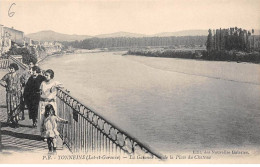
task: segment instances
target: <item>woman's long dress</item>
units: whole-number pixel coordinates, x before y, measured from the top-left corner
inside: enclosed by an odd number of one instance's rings
[[[14,112],[19,110],[17,110],[18,108],[20,103],[21,93],[21,89],[20,76],[16,73],[10,74],[12,73],[8,73],[0,80],[3,81],[6,83],[6,97],[7,111],[8,119],[7,117],[7,122],[12,121],[10,122],[14,122],[13,118],[16,114],[16,112]]]
[[[41,93],[39,105],[38,120],[38,129],[42,134],[43,130],[43,122],[45,110],[45,106],[48,104],[51,104],[53,107],[55,111],[55,115],[58,115],[58,113],[56,99],[57,90],[56,87],[59,87],[61,84],[59,82],[51,80],[52,81],[46,82],[47,81],[42,82],[42,83],[40,87]]]

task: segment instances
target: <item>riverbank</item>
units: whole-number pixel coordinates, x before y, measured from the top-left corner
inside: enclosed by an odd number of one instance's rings
[[[153,50],[149,49],[142,49],[138,50],[130,50],[125,54],[128,55],[134,55],[152,57],[163,57],[172,58],[193,59],[201,60],[216,61],[225,61],[244,62],[248,62],[260,64],[260,53],[258,52],[254,52],[248,53],[244,52],[232,51],[215,51],[207,52],[206,50],[192,49],[188,49],[178,50],[174,49],[170,50],[168,49],[166,50],[162,49],[158,50],[154,49]]]
[[[64,51],[60,51],[62,52],[47,55],[39,59],[37,63],[39,64],[46,59],[53,56],[57,56],[61,55],[61,56],[77,54],[77,55],[80,54],[97,53],[108,53],[110,52],[117,55],[125,55],[127,53],[127,49],[120,50],[116,50],[112,49],[113,50],[99,49],[95,49],[91,50],[85,49],[73,49],[73,51],[67,51],[69,52]]]
[[[38,56],[37,64],[38,64],[43,61],[47,58],[51,56],[59,55],[63,53],[57,53],[55,54],[46,54],[45,56],[39,57]]]

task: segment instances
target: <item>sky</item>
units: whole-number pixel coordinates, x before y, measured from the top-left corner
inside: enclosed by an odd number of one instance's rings
[[[235,26],[246,29],[260,29],[260,0],[73,0],[19,0],[0,0],[0,24],[20,30],[27,34],[45,30],[52,30],[60,33],[86,35],[94,35],[112,33],[121,31],[135,33],[150,35],[163,32],[172,32],[184,30],[199,29],[210,29],[235,27]],[[11,18],[8,13],[15,12]]]

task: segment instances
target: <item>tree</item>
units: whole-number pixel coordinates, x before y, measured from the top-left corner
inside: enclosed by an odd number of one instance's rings
[[[22,59],[23,63],[28,64],[31,62],[37,62],[37,57],[35,53],[30,51],[29,49],[25,47],[26,48],[17,48],[14,44],[7,53],[9,55],[21,55],[22,57]]]
[[[209,33],[207,39],[206,45],[207,49],[207,51],[211,51],[215,48],[213,48],[213,43],[212,32],[210,28],[208,31]]]
[[[255,47],[255,45],[254,47],[255,43],[254,33],[254,29],[252,29],[253,42],[252,46],[253,44],[253,51]]]
[[[251,36],[251,32],[238,27],[232,28],[232,27],[228,29],[219,29],[213,30],[213,36],[211,30],[209,30],[209,32],[206,44],[207,46],[207,50],[209,51],[213,51],[211,50],[217,51],[232,50],[247,51],[254,50],[257,42],[257,40],[255,40],[256,36],[252,35]],[[252,34],[254,33],[254,29],[252,29]],[[212,44],[211,46],[211,42],[212,40]]]

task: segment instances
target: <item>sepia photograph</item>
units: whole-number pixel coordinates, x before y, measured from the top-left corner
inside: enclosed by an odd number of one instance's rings
[[[0,154],[0,164],[260,164],[260,0],[74,0],[0,0]]]

